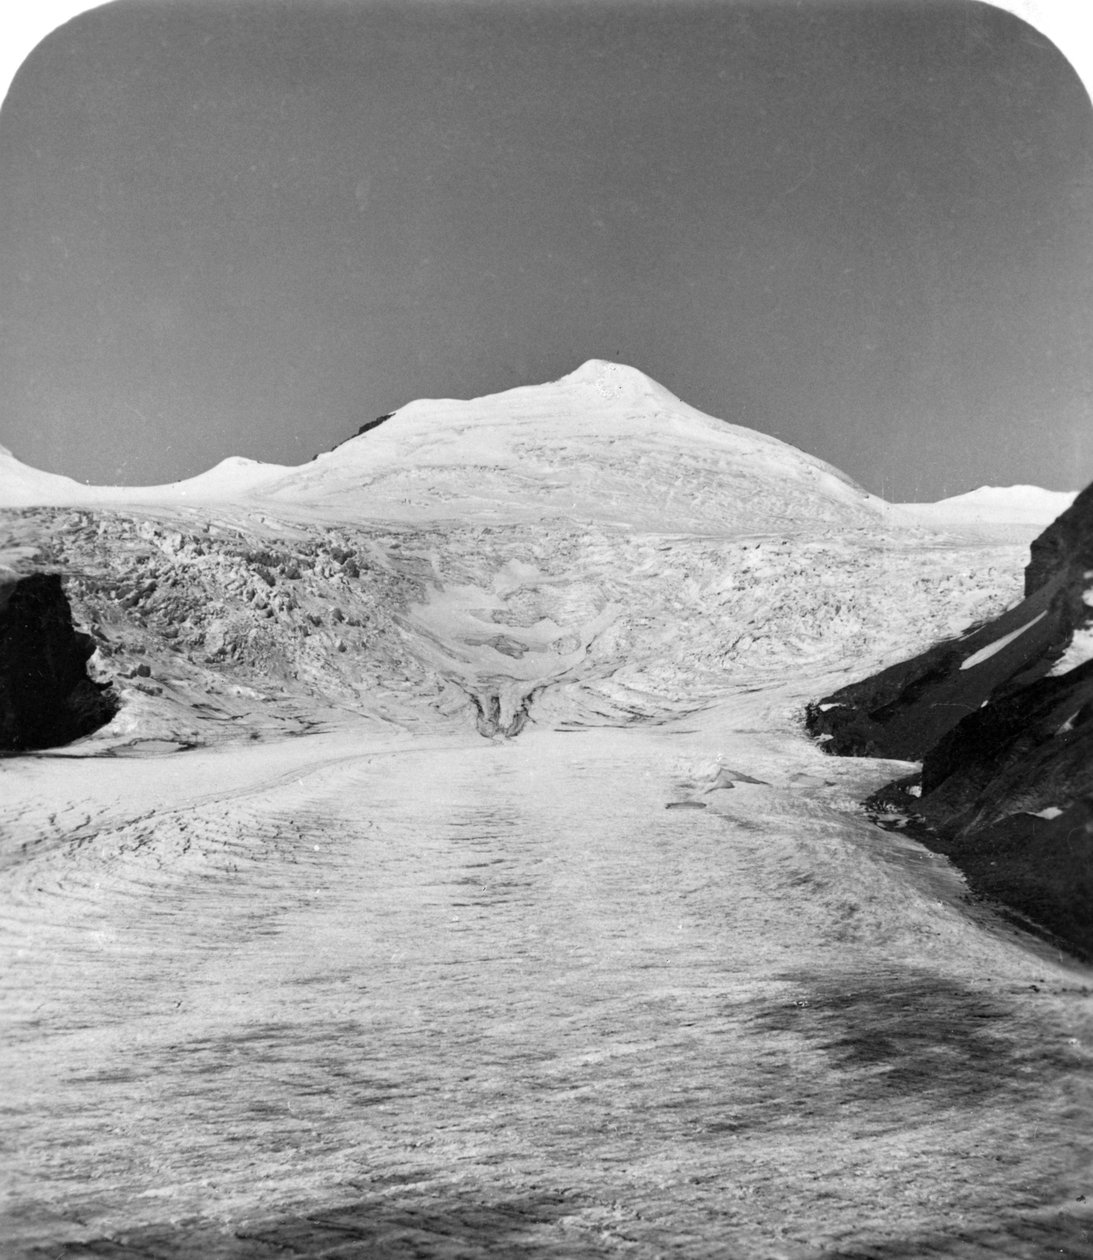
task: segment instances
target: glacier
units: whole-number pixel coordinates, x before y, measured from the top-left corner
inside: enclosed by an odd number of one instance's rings
[[[120,707],[112,721],[74,744],[0,760],[3,988],[8,1200],[2,1233],[13,1254],[505,1256],[1025,1256],[1088,1247],[1093,999],[1089,969],[970,895],[957,869],[907,836],[880,829],[859,802],[914,766],[888,758],[832,759],[802,729],[805,704],[1000,613],[1020,597],[1025,548],[1058,507],[1017,487],[1009,509],[924,511],[883,502],[828,465],[767,436],[701,414],[634,369],[594,359],[561,380],[473,400],[421,400],[299,469],[238,460],[169,487],[87,487],[0,455],[0,560],[8,577],[57,572]]]

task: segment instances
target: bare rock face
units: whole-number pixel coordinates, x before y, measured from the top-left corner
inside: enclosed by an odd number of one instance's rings
[[[352,437],[359,437],[375,429],[390,419],[397,413],[390,411],[360,425],[356,433]],[[335,444],[331,451],[337,450],[339,447],[344,446],[346,442],[352,440],[352,438],[347,438]],[[318,456],[318,454],[311,456],[312,463]]]
[[[1025,593],[1027,597],[1058,576],[1063,570],[1093,570],[1093,483],[1082,491],[1071,506],[1065,511],[1030,545],[1030,561],[1025,570]]]
[[[927,844],[953,858],[978,892],[995,898],[1056,935],[1080,955],[1093,959],[1093,663],[1093,659],[1061,676],[1046,677],[992,702],[957,725],[923,760],[919,799],[909,799],[899,784],[882,793],[881,798],[925,825]]]
[[[74,629],[70,608],[57,574],[35,574],[0,585],[0,751],[20,751],[66,744],[105,725],[117,711],[117,701],[108,685],[94,682],[87,674],[86,664],[95,649],[91,637]]]
[[[1032,544],[1025,599],[998,618],[810,705],[805,724],[831,753],[922,760],[921,774],[888,786],[871,803],[904,815],[929,846],[952,857],[977,891],[992,896],[1062,939],[1081,955],[1093,959],[1093,485]]]

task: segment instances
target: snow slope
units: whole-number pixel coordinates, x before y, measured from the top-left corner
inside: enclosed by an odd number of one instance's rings
[[[296,468],[233,457],[195,478],[154,487],[90,486],[28,467],[0,446],[0,508],[39,505],[181,505],[199,503],[269,503],[345,521],[368,519],[407,522],[430,520],[530,521],[561,516],[608,525],[708,533],[769,532],[825,527],[900,530],[923,528],[992,542],[1023,542],[1071,503],[1075,495],[1031,486],[987,487],[934,504],[889,504],[861,489],[836,468],[768,435],[705,415],[633,367],[593,359],[559,380],[469,400],[423,399],[405,405],[375,428]]]
[[[857,487],[836,469],[776,439],[702,414],[634,368],[592,359],[560,380],[471,400],[419,400],[398,410],[380,426],[261,489],[264,498],[334,507],[351,505],[373,517],[396,520],[444,519],[525,520],[556,516],[647,528],[711,531],[791,528],[824,524],[872,526],[885,516],[887,505]]]
[[[1008,534],[1016,539],[1029,539],[1059,516],[1076,499],[1076,492],[1053,491],[1030,485],[1017,485],[1008,487],[985,486],[969,492],[933,503],[897,505],[899,510],[918,523],[940,531],[985,532],[997,537]]]
[[[297,468],[232,457],[194,478],[154,487],[90,486],[28,467],[0,446],[0,508],[42,505],[161,506],[205,503],[275,505],[279,511],[347,522],[368,519],[411,523],[429,520],[530,521],[552,516],[643,529],[709,533],[770,532],[828,527],[894,531],[925,529],[996,544],[1025,542],[1073,501],[1075,495],[1032,486],[986,487],[932,504],[890,504],[864,491],[834,467],[772,437],[701,413],[635,368],[594,358],[559,380],[469,400],[421,399],[401,408],[376,427]]]
[[[519,388],[473,400],[418,400],[398,410],[380,426],[295,469],[231,459],[199,477],[162,487],[91,487],[26,468],[7,454],[0,468],[0,506],[271,501],[285,510],[297,505],[346,518],[418,521],[430,519],[529,520],[558,515],[606,524],[712,532],[813,527],[824,524],[873,528],[891,514],[887,504],[857,487],[838,470],[774,438],[707,416],[686,404],[636,369],[593,359],[557,382]]]
[[[228,501],[249,494],[263,484],[279,477],[288,470],[288,466],[264,463],[240,457],[229,457],[205,472],[189,479],[158,486],[142,487],[85,485],[65,476],[41,471],[22,463],[6,447],[0,446],[0,509],[36,506],[95,505],[108,506],[125,504],[144,505],[202,503]]]

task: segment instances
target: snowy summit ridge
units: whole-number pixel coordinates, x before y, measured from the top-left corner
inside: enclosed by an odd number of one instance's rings
[[[401,407],[382,422],[306,464],[295,468],[232,458],[196,478],[157,487],[94,487],[29,468],[7,454],[0,469],[0,505],[264,503],[346,519],[526,521],[557,517],[666,531],[790,530],[820,526],[866,527],[888,514],[887,504],[859,488],[837,469],[770,436],[703,414],[635,367],[593,358],[558,380],[471,399],[421,399]]]
[[[261,489],[263,497],[341,509],[354,505],[371,516],[400,520],[441,519],[524,520],[563,516],[602,523],[668,530],[790,529],[827,523],[848,526],[874,525],[887,508],[831,466],[772,437],[711,417],[686,404],[651,378],[630,366],[592,359],[561,379],[469,400],[421,399],[396,410],[383,424]]]
[[[1054,520],[1074,502],[1077,492],[1054,491],[1035,486],[1022,484],[1005,487],[986,486],[930,504],[902,504],[901,508],[912,513],[924,523],[943,528],[964,525],[1006,524],[1045,526]]]
[[[412,522],[433,520],[526,521],[561,518],[664,532],[764,532],[848,528],[952,528],[954,512],[961,527],[982,517],[981,495],[929,509],[898,509],[865,492],[838,469],[771,436],[704,414],[634,367],[593,358],[559,379],[471,399],[421,399],[408,404],[307,464],[291,467],[232,457],[194,478],[152,488],[85,486],[69,478],[30,468],[0,450],[0,506],[89,505],[269,504],[283,511],[317,513],[333,519]],[[1037,518],[1048,506],[1037,502],[1031,510]]]
[[[228,457],[197,476],[171,483],[141,487],[86,485],[66,476],[36,469],[19,461],[7,447],[0,446],[0,508],[42,506],[141,504],[147,505],[160,504],[214,503],[244,497],[262,484],[290,470],[290,466],[264,463],[238,456]]]

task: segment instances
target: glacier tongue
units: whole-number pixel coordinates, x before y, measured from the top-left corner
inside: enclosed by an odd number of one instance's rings
[[[21,474],[27,508],[0,517],[0,564],[59,573],[123,707],[94,737],[7,768],[0,809],[4,1021],[0,1047],[18,1245],[34,1250],[185,1255],[400,1252],[429,1255],[761,1254],[1027,1254],[1029,1240],[1080,1246],[1088,1220],[1059,1214],[1085,1194],[1093,1118],[1078,1039],[1090,1030],[1066,966],[976,906],[944,862],[869,824],[857,802],[893,775],[892,762],[834,763],[800,733],[803,702],[1002,609],[1020,589],[1023,549],[917,531],[824,464],[766,437],[702,416],[633,370],[593,361],[560,381],[472,401],[422,401],[299,470],[232,462],[177,487],[108,490]]]
[[[33,1250],[216,1256],[231,1251],[453,1254],[601,1255],[605,1237],[648,1260],[682,1240],[691,1254],[783,1254],[791,1236],[796,1254],[922,1254],[944,1214],[986,1254],[1023,1255],[1039,1214],[1084,1192],[1091,1116],[1079,1055],[1062,1040],[1081,1031],[1067,969],[967,902],[955,874],[900,837],[880,836],[856,803],[892,774],[891,763],[835,764],[799,733],[794,710],[847,675],[980,616],[1019,588],[1021,556],[845,530],[751,534],[643,532],[575,521],[339,523],[296,504],[279,516],[269,504],[30,511],[12,523],[49,550],[123,695],[122,714],[102,735],[8,771],[0,811],[4,1034],[0,1039],[18,1245]],[[952,1178],[972,1150],[975,1176]]]

